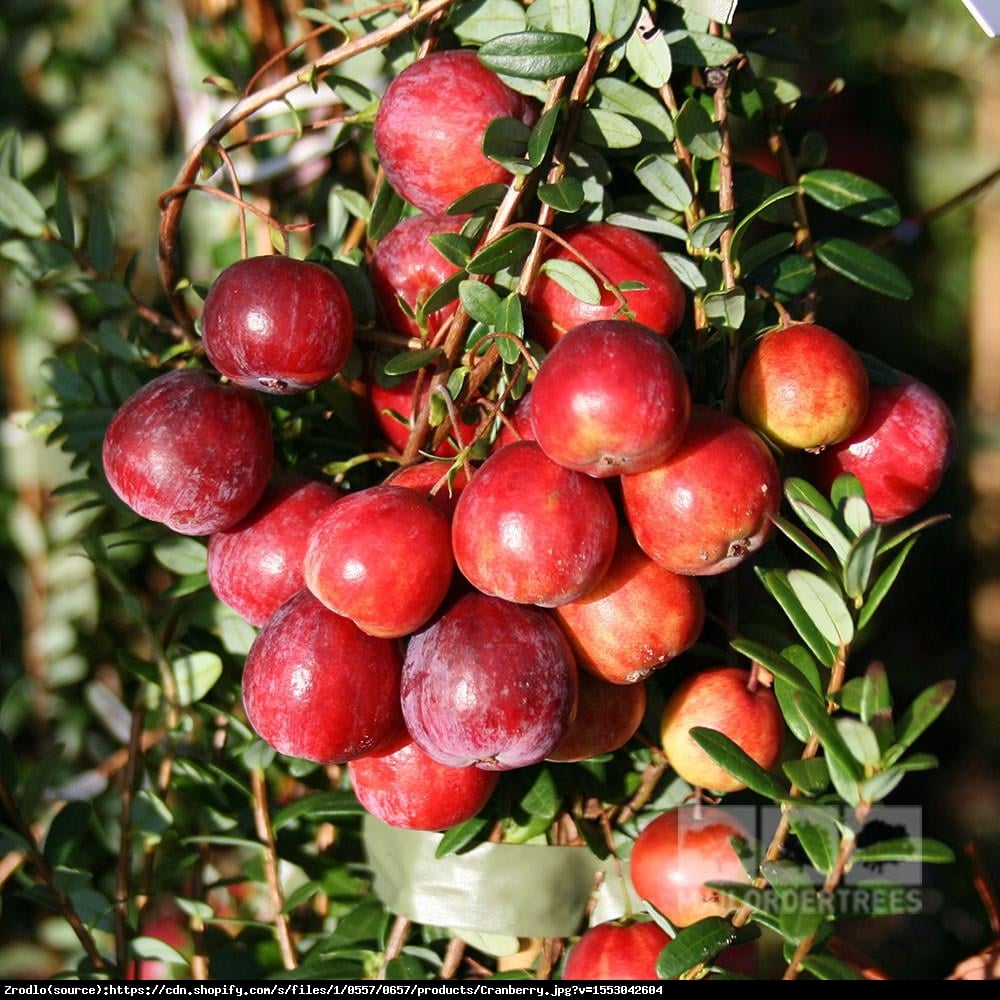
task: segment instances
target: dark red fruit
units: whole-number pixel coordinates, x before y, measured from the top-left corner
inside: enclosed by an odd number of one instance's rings
[[[615,751],[626,744],[634,735],[642,721],[646,706],[646,690],[642,683],[624,685],[611,683],[581,670],[578,676],[579,687],[576,713],[567,731],[548,759],[559,762],[572,762]]]
[[[371,383],[369,393],[377,424],[388,442],[399,452],[404,452],[412,427],[414,418],[426,400],[429,392],[429,380],[426,375],[422,382],[418,401],[417,396],[417,373],[411,373],[392,386],[382,386],[375,382]],[[453,442],[457,436],[463,446],[471,443],[476,431],[475,423],[466,423],[459,412],[458,430],[448,421],[449,436],[433,453],[441,457],[454,457],[458,452]]]
[[[582,980],[595,981],[610,980],[625,981],[658,979],[656,968],[660,954],[671,941],[670,936],[653,921],[633,922],[615,922],[602,923],[587,930],[569,952],[562,974],[563,980]]]
[[[427,460],[398,470],[391,478],[391,485],[406,487],[429,499],[451,520],[459,497],[469,481],[469,477],[464,468],[459,469],[449,485],[445,478],[449,471],[448,464],[431,460]]]

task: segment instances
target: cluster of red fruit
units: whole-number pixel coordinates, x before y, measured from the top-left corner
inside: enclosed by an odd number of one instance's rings
[[[646,709],[643,679],[696,642],[705,617],[698,577],[730,571],[767,541],[781,498],[780,469],[758,430],[780,448],[805,450],[822,487],[844,470],[858,475],[878,521],[904,517],[925,502],[938,485],[951,446],[951,417],[932,390],[904,376],[893,386],[871,386],[858,354],[834,333],[814,325],[798,324],[765,334],[744,369],[739,388],[741,419],[692,403],[683,368],[667,340],[684,316],[684,292],[651,238],[602,222],[569,229],[549,258],[586,262],[604,284],[600,303],[583,303],[543,272],[524,300],[528,334],[548,350],[531,388],[485,462],[448,497],[430,492],[442,469],[431,461],[403,469],[388,482],[343,497],[329,485],[273,472],[269,416],[256,393],[303,393],[339,373],[353,345],[350,301],[335,275],[318,265],[276,256],[236,262],[219,276],[204,305],[203,334],[207,357],[230,385],[191,368],[159,376],[128,400],[110,424],[104,447],[105,471],[114,491],[139,514],[185,534],[209,535],[209,579],[218,596],[261,630],[246,660],[243,701],[253,729],[279,751],[321,762],[349,762],[355,791],[367,809],[396,825],[441,830],[477,813],[503,771],[547,760],[577,760],[618,748],[632,738]],[[389,86],[376,121],[374,143],[393,188],[426,214],[402,221],[377,247],[368,269],[385,321],[400,332],[422,336],[411,315],[423,298],[456,271],[429,243],[429,234],[459,231],[464,221],[439,214],[471,188],[508,176],[481,153],[483,131],[498,116],[534,121],[534,108],[466,52],[446,52],[417,61]],[[745,670],[721,666],[690,678],[672,695],[663,717],[663,745],[673,767],[691,784],[724,792],[741,787],[694,744],[687,730],[701,725],[724,732],[766,769],[776,763],[782,740],[781,712],[768,688],[751,686]],[[409,429],[388,420],[385,435],[399,447]],[[639,892],[669,914],[669,904],[636,877]],[[431,337],[450,316],[443,309],[428,320]],[[396,407],[412,417],[413,398]]]

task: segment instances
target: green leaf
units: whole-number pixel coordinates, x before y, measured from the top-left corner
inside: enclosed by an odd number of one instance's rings
[[[705,33],[676,30],[666,34],[666,41],[669,46],[673,63],[677,65],[708,67],[721,65],[739,54],[735,45],[723,38]]]
[[[871,768],[878,764],[881,754],[877,739],[871,727],[857,719],[847,718],[840,718],[834,721],[837,728],[846,745],[856,760],[865,767]]]
[[[434,290],[419,306],[417,312],[417,320],[421,323],[426,322],[426,318],[452,302],[458,299],[458,289],[461,282],[467,278],[467,274],[462,270],[451,275]]]
[[[157,842],[162,838],[163,834],[173,826],[174,818],[172,813],[163,800],[147,789],[140,789],[136,793],[132,803],[131,818],[132,827],[150,841]]]
[[[856,174],[847,171],[834,169],[820,169],[803,174],[798,181],[805,194],[824,207],[871,224],[888,227],[898,225],[901,217],[899,208],[893,196],[881,186]]]
[[[585,190],[580,181],[574,177],[567,176],[555,183],[546,183],[539,186],[538,191],[538,196],[541,201],[560,212],[572,213],[578,211],[583,204],[585,197]]]
[[[625,36],[635,23],[641,4],[641,0],[592,0],[596,30],[608,41],[615,41]]]
[[[792,698],[807,721],[826,752],[828,757],[828,764],[837,763],[852,780],[859,781],[864,777],[861,768],[843,739],[833,720],[828,714],[821,700],[815,696],[808,697],[798,692]]]
[[[752,271],[752,278],[755,283],[771,289],[780,296],[791,297],[804,294],[815,282],[816,270],[813,262],[801,254],[790,253],[779,257],[772,258]]]
[[[179,657],[172,661],[172,668],[176,684],[178,704],[182,706],[190,705],[202,699],[211,689],[221,676],[223,669],[222,661],[218,655],[209,651],[199,651]]]
[[[474,844],[491,824],[489,819],[482,817],[473,817],[473,818],[455,826],[444,833],[435,851],[435,857],[440,859],[450,854],[459,852],[464,848]]]
[[[591,20],[591,6],[589,0],[548,0],[548,5],[552,30],[575,35],[585,40],[589,37]]]
[[[789,821],[791,829],[798,840],[814,868],[824,875],[828,875],[832,870],[838,858],[841,835],[834,817],[829,809],[806,806],[797,806],[789,812]]]
[[[56,181],[54,210],[53,211],[59,235],[66,244],[71,247],[75,246],[76,235],[75,230],[74,217],[67,187],[61,174]]]
[[[527,146],[527,158],[532,167],[538,167],[543,161],[548,151],[554,133],[565,103],[561,101],[542,114],[531,131]]]
[[[384,237],[400,220],[405,204],[404,200],[398,195],[387,181],[383,180],[376,192],[373,200],[368,227],[368,234],[371,239],[376,241]]]
[[[779,915],[779,928],[782,935],[787,941],[798,942],[804,940],[814,933],[830,918],[830,914],[817,905],[816,890],[807,872],[799,865],[787,860],[765,861],[761,864],[761,874],[778,893],[781,901],[781,911]]]
[[[765,570],[758,567],[756,571],[764,586],[780,605],[802,639],[819,660],[828,667],[832,667],[836,657],[836,648],[824,636],[805,609],[788,581],[786,572],[779,570]]]
[[[472,0],[472,2],[456,5],[451,15],[450,25],[461,41],[468,44],[482,44],[500,35],[523,31],[526,26],[525,10],[523,6],[515,0]]]
[[[740,252],[743,240],[753,221],[757,218],[771,206],[792,196],[796,193],[796,189],[793,185],[780,189],[767,197],[744,216],[735,227],[729,250],[731,260],[741,259],[741,263],[746,271],[751,271],[767,257],[763,257],[752,263],[748,256],[754,248],[741,258]],[[794,238],[789,234],[779,234],[769,240],[781,240],[783,249],[787,249],[794,244]]]
[[[609,214],[606,221],[614,225],[646,232],[663,235],[682,241],[686,241],[688,237],[687,231],[676,223],[651,212],[635,211],[620,211]]]
[[[602,298],[601,290],[593,276],[580,264],[574,261],[552,258],[544,262],[540,270],[577,299],[591,305],[599,305]]]
[[[325,791],[311,794],[296,800],[276,811],[273,818],[274,831],[279,831],[300,819],[316,822],[328,820],[340,820],[363,815],[364,811],[352,793],[344,791]]]
[[[817,574],[804,570],[794,569],[787,572],[787,581],[804,609],[825,639],[835,646],[849,646],[854,636],[854,624],[849,611],[839,591]]]
[[[881,528],[876,525],[858,536],[852,544],[844,565],[843,578],[845,592],[849,597],[856,598],[861,597],[868,587],[876,553],[881,537]]]
[[[690,205],[692,198],[691,191],[677,167],[662,155],[651,155],[641,160],[635,169],[635,176],[646,190],[664,206],[678,212],[684,212]]]
[[[33,822],[37,810],[47,790],[53,785],[57,773],[63,762],[66,747],[61,743],[56,743],[34,767],[23,783],[19,804],[21,813],[27,822]]]
[[[673,122],[662,102],[647,91],[620,79],[611,76],[598,79],[595,85],[596,92],[594,106],[608,111],[613,111],[651,127],[647,129],[641,129],[645,139],[653,138],[666,142],[672,141],[674,134]]]
[[[639,145],[642,141],[642,134],[638,127],[625,116],[612,111],[594,108],[584,108],[579,115],[578,135],[581,140],[599,148],[616,149],[629,148]]]
[[[311,880],[300,886],[287,896],[281,912],[287,914],[292,912],[297,908],[310,900],[319,893],[324,891],[324,886],[320,881]]]
[[[867,248],[844,238],[834,237],[815,244],[815,252],[818,259],[834,271],[863,287],[895,299],[906,300],[912,296],[913,290],[908,278],[898,267]]]
[[[20,133],[14,127],[6,127],[0,134],[0,175],[8,176],[18,180],[22,179],[23,167],[23,141]]]
[[[776,677],[780,678],[793,688],[809,693],[819,693],[817,688],[803,674],[796,665],[781,654],[765,645],[748,639],[738,638],[729,643],[733,649],[761,665]]]
[[[692,229],[690,235],[690,243],[694,248],[706,249],[712,246],[722,235],[731,224],[733,215],[730,211],[704,216]]]
[[[446,215],[464,215],[494,208],[500,204],[507,190],[506,185],[497,183],[482,185],[473,189],[450,204],[446,211]]]
[[[936,840],[925,838],[898,838],[879,842],[855,849],[851,858],[852,865],[863,864],[876,864],[890,862],[917,862],[935,864],[949,864],[954,862],[955,856],[950,847]]]
[[[186,958],[176,949],[161,939],[149,936],[138,936],[130,940],[128,944],[129,954],[134,958],[144,960],[154,960],[173,965],[187,967],[188,963]]]
[[[418,370],[432,363],[443,353],[441,348],[426,348],[426,349],[402,352],[387,361],[384,367],[385,374],[389,376],[401,376]]]
[[[800,963],[801,968],[813,975],[820,980],[839,980],[844,981],[865,980],[863,975],[843,961],[831,955],[814,953],[806,956]]]
[[[498,332],[505,332],[523,340],[524,332],[523,314],[519,295],[513,291],[501,301],[501,305],[498,311],[496,327]],[[496,340],[497,348],[501,358],[506,364],[513,364],[520,358],[520,352],[516,343],[512,342],[508,336]]]
[[[470,273],[479,274],[493,274],[505,268],[511,267],[524,258],[530,250],[534,240],[533,234],[529,230],[515,229],[502,235],[477,252],[468,262],[467,268]]]
[[[663,33],[649,20],[648,27],[642,23],[648,17],[644,13],[626,43],[625,56],[630,66],[642,82],[654,90],[658,90],[670,81],[672,70],[672,60],[670,48]]]
[[[429,235],[428,240],[441,256],[450,263],[460,268],[464,268],[473,250],[473,246],[470,239],[457,233],[437,233]]]
[[[106,274],[110,272],[113,266],[115,257],[115,240],[111,215],[107,207],[102,204],[96,204],[90,214],[86,245],[86,253],[91,263],[98,271]]]
[[[823,569],[827,572],[832,574],[836,573],[836,566],[806,533],[780,515],[776,515],[772,519],[775,527]]]
[[[857,626],[859,631],[866,627],[892,587],[917,539],[914,537],[909,540],[886,568],[878,577],[868,593],[867,597],[858,614]]]
[[[553,819],[558,812],[561,802],[561,797],[558,791],[554,777],[550,769],[543,766],[539,771],[535,779],[520,801],[520,807],[530,816],[543,818],[549,820]]]
[[[947,707],[955,693],[956,685],[953,680],[943,680],[924,690],[907,708],[899,718],[896,728],[897,736],[892,759],[897,759],[901,752],[913,744]]]
[[[88,801],[73,801],[66,804],[53,819],[45,838],[44,857],[52,868],[71,863],[79,859],[81,849],[86,841],[93,835],[90,826],[92,807]]]
[[[708,285],[697,264],[689,258],[680,254],[668,252],[662,252],[661,256],[681,282],[692,291],[701,291]]]
[[[488,326],[495,326],[498,310],[500,306],[500,297],[495,290],[484,282],[466,279],[459,284],[459,298],[462,306],[472,319]]]
[[[692,925],[681,929],[676,936],[661,953],[657,963],[657,975],[665,980],[677,979],[682,973],[695,966],[710,960],[743,937],[742,933],[732,926],[730,922],[719,916],[711,916],[703,919]]]
[[[198,574],[206,571],[207,561],[207,548],[202,542],[190,537],[172,535],[156,542],[153,547],[153,553],[158,562],[172,572],[182,576]]]
[[[46,219],[45,211],[30,190],[12,176],[0,175],[0,224],[29,237],[40,237],[45,233]]]
[[[737,330],[743,323],[746,313],[746,294],[743,288],[735,287],[725,291],[713,292],[704,297],[703,304],[706,316],[712,325],[717,328],[729,330]]]
[[[508,117],[494,119],[487,127],[484,133],[482,146],[483,152],[487,157],[499,163],[513,174],[528,174],[532,169],[532,165],[527,159],[528,144],[531,136],[531,129],[519,119]]]
[[[677,138],[687,147],[693,156],[702,159],[713,159],[719,157],[722,146],[722,139],[718,128],[700,102],[693,98],[687,98],[679,110],[675,122]]]
[[[871,528],[873,521],[872,510],[863,496],[850,496],[838,504],[840,521],[847,529],[850,535],[856,538]]]
[[[559,32],[525,31],[499,36],[488,41],[479,49],[478,56],[481,62],[494,72],[511,76],[545,81],[557,77],[574,73],[582,67],[586,59],[587,47],[585,41],[578,36]]]
[[[788,791],[755,761],[737,744],[724,734],[705,727],[693,727],[690,731],[691,738],[722,768],[753,791],[774,801],[782,801],[788,798]]]
[[[805,794],[810,795],[820,795],[829,787],[830,777],[827,762],[822,758],[811,758],[813,759],[787,761],[781,766],[792,784]]]

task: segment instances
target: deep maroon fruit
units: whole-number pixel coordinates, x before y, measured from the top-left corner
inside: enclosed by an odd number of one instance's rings
[[[253,625],[262,626],[280,606],[304,586],[303,563],[309,531],[317,519],[341,496],[333,487],[301,476],[289,475],[273,480],[259,502],[248,515],[230,529],[213,534],[209,542],[207,570],[210,584],[217,597]]]
[[[348,764],[353,790],[364,808],[387,824],[399,828],[431,831],[447,829],[474,817],[488,801],[499,780],[499,774],[476,767],[450,767],[436,761],[411,741],[391,754],[361,758]]]
[[[560,465],[597,477],[645,471],[663,461],[676,449],[684,435],[690,414],[690,393],[683,369],[672,348],[649,328],[623,320],[603,320],[577,326],[559,341],[542,363],[531,391],[533,428],[537,442],[548,457]]]
[[[617,519],[611,496],[602,482],[551,462],[535,442],[521,441],[496,451],[477,471],[459,499],[453,519],[452,542],[459,569],[471,583],[481,591],[510,601],[554,607],[582,597],[600,581],[613,559],[617,534]]]
[[[233,526],[250,511],[267,487],[273,461],[273,446],[268,416],[258,397],[238,387],[219,385],[203,370],[181,370],[159,376],[128,398],[110,422],[103,443],[102,460],[109,484],[121,500],[142,517],[165,524],[174,531],[186,535],[206,535]]]
[[[286,602],[259,633],[248,654],[243,677],[243,701],[248,719],[255,732],[278,752],[322,763],[345,762],[356,758],[397,748],[406,738],[399,702],[401,657],[397,642],[367,635],[347,619],[330,612],[305,589]]]
[[[274,255],[237,261],[226,268],[214,282],[205,301],[202,323],[205,352],[218,371],[239,385],[270,393],[286,394],[306,391],[331,379],[347,362],[353,343],[353,317],[348,295],[338,278],[327,269],[315,263]]]
[[[425,625],[449,591],[454,565],[451,552],[449,519],[436,505],[414,491],[401,486],[380,485],[346,496],[317,521],[310,531],[304,566],[305,580],[310,591],[328,608],[354,621],[365,633],[386,637],[402,637]]]
[[[509,770],[542,761],[562,739],[575,708],[578,681],[572,653],[559,629],[546,612],[473,592],[458,599],[437,621],[410,639],[403,668],[402,704],[408,730],[417,744],[436,761],[455,767],[474,765],[490,770]]]
[[[375,148],[388,181],[399,195],[426,213],[442,215],[452,202],[474,188],[489,183],[506,183],[511,177],[506,169],[482,154],[483,137],[488,125],[497,118],[514,117],[532,125],[536,115],[533,103],[507,86],[498,76],[481,64],[473,51],[437,51],[411,64],[391,82],[381,101],[374,127]]]

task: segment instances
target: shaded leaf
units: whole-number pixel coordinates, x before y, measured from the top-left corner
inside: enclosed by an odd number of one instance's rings
[[[748,639],[738,638],[729,643],[733,649],[761,665],[776,677],[780,678],[791,687],[809,693],[819,693],[818,688],[807,679],[795,664],[779,653],[763,644]]]
[[[947,707],[955,693],[956,685],[953,680],[943,680],[924,690],[907,708],[897,720],[897,737],[894,749],[894,757],[898,757],[901,752],[913,744]]]
[[[526,150],[528,161],[534,167],[539,166],[543,161],[547,153],[554,133],[563,109],[563,102],[561,101],[543,113],[531,131]]]
[[[875,183],[849,171],[834,169],[820,169],[803,174],[799,179],[800,186],[807,196],[825,207],[853,218],[879,226],[894,226],[900,222],[900,210],[894,198],[886,189]]]
[[[373,240],[378,240],[384,237],[397,223],[401,218],[405,203],[387,181],[383,180],[376,191],[372,204],[368,226],[369,237]]]
[[[851,858],[852,864],[877,864],[889,862],[916,862],[938,864],[949,864],[954,862],[955,858],[953,851],[947,845],[936,840],[925,838],[898,838],[882,841],[855,849]]]
[[[680,254],[668,252],[662,252],[661,256],[681,282],[692,291],[701,291],[707,286],[707,282],[696,264],[689,258]]]
[[[558,182],[541,184],[538,189],[538,196],[541,201],[560,212],[572,213],[578,211],[584,203],[585,197],[585,190],[579,180],[574,177],[565,177]]]
[[[199,651],[175,658],[171,664],[176,684],[178,705],[185,706],[200,701],[211,689],[222,675],[223,665],[219,655],[209,651]]]
[[[475,845],[492,822],[484,817],[475,817],[449,829],[444,834],[435,851],[435,857],[442,858],[450,854],[459,852],[463,849]]]
[[[689,237],[691,245],[696,248],[706,249],[716,243],[732,222],[732,212],[723,212],[704,216],[692,229]]]
[[[484,282],[467,279],[459,283],[459,298],[463,307],[472,319],[490,326],[495,324],[500,303],[500,297],[495,290]]]
[[[703,298],[703,305],[706,316],[714,327],[729,330],[737,330],[743,323],[746,313],[746,294],[743,288],[737,286],[728,290],[710,293]]]
[[[787,790],[755,761],[737,744],[724,734],[705,727],[693,727],[690,731],[691,738],[723,769],[752,790],[765,797],[775,801],[784,801],[788,796]]]
[[[663,205],[678,212],[684,212],[689,206],[692,199],[691,191],[677,167],[662,155],[651,155],[641,160],[635,169],[635,176],[646,190]]]
[[[482,44],[498,36],[523,31],[526,26],[525,11],[523,6],[515,0],[474,0],[456,6],[451,15],[450,26],[462,42],[474,44]]]
[[[677,138],[687,147],[693,156],[703,159],[714,159],[720,155],[722,144],[722,139],[718,128],[700,102],[693,98],[687,98],[679,109],[675,122]]]
[[[641,144],[643,136],[638,127],[625,116],[612,111],[596,108],[584,108],[579,115],[578,134],[581,140],[599,148],[615,149],[630,148]]]
[[[909,299],[913,293],[912,286],[904,273],[894,264],[870,250],[845,238],[833,237],[815,244],[816,257],[833,270],[859,285],[892,298],[903,300]]]
[[[738,49],[728,40],[705,33],[678,30],[667,33],[666,38],[674,65],[709,67],[723,64],[738,54]]]
[[[782,766],[785,773],[794,786],[807,795],[818,795],[826,790],[830,782],[830,776],[826,761],[822,758],[811,758],[813,759],[787,761]]]
[[[858,614],[857,626],[859,630],[864,629],[889,592],[917,539],[911,538],[878,577],[868,593],[867,597]]]
[[[739,941],[752,939],[756,935],[751,928],[745,927],[738,930],[722,917],[713,916],[705,918],[690,926],[681,929],[670,943],[661,953],[657,963],[657,973],[661,979],[675,979],[690,968],[712,959],[726,948]]]
[[[800,964],[803,969],[821,980],[865,980],[863,975],[843,961],[831,955],[814,953],[806,956]]]
[[[838,730],[845,743],[856,760],[865,767],[874,767],[882,756],[874,731],[866,724],[856,719],[848,718],[839,718],[835,723]]]
[[[805,609],[789,582],[786,573],[780,570],[765,570],[758,567],[756,571],[764,586],[780,605],[802,639],[819,660],[828,667],[832,667],[836,656],[836,648],[824,636]]]
[[[631,29],[637,18],[641,4],[641,0],[592,0],[596,30],[608,41],[614,41],[624,36]]]
[[[477,252],[468,262],[467,268],[470,273],[481,274],[491,274],[515,264],[526,256],[530,250],[534,239],[533,235],[529,230],[517,229],[502,235]]]
[[[881,529],[876,525],[858,536],[851,547],[844,565],[843,578],[845,592],[852,598],[862,597],[868,587],[876,553],[881,537]]]
[[[42,237],[46,227],[46,218],[45,211],[30,190],[12,176],[0,175],[0,224],[30,237]]]
[[[859,781],[863,776],[861,768],[844,741],[833,720],[828,714],[821,700],[815,696],[808,697],[798,692],[792,697],[800,711],[807,720],[828,756],[828,765],[838,764],[852,780]],[[831,766],[831,778],[833,774]]]

